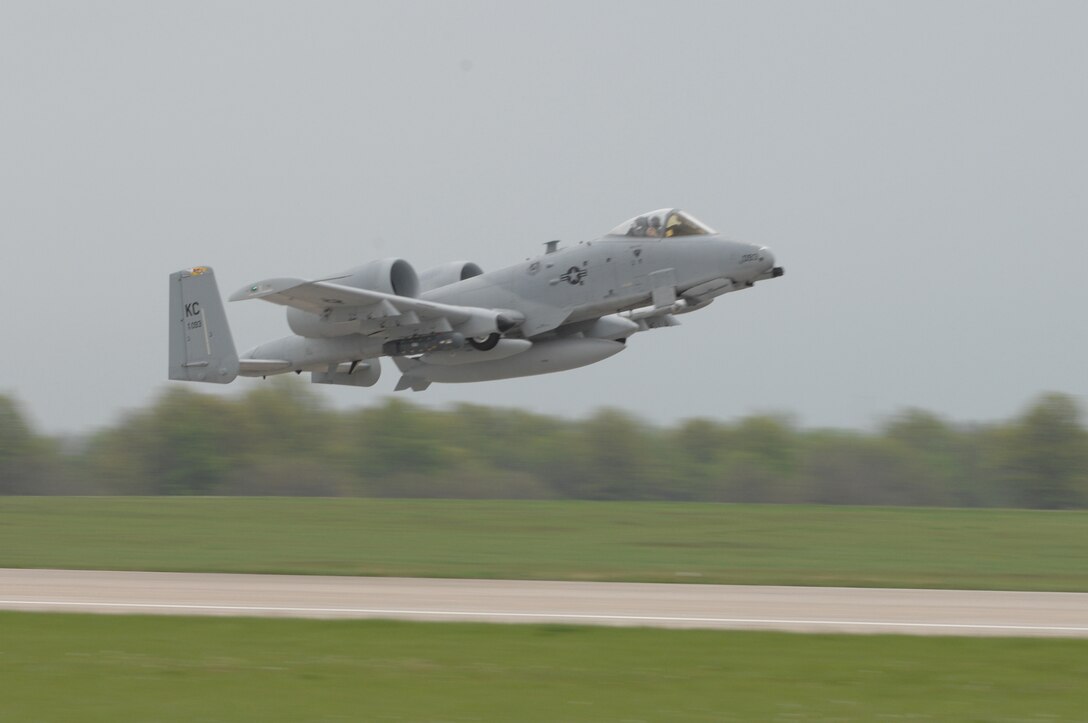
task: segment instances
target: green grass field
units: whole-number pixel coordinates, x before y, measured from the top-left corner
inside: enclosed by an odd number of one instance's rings
[[[557,579],[1088,591],[1088,512],[645,503],[248,498],[0,498],[0,567],[26,567],[405,576]]]
[[[0,612],[0,720],[69,723],[261,721],[873,721],[877,720],[1008,721],[1083,721],[1088,714],[1088,658],[1084,641],[890,636],[836,636],[524,625],[520,626],[300,620],[93,616]]]

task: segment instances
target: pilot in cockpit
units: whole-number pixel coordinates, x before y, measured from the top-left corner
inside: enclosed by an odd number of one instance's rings
[[[671,237],[679,234],[682,228],[682,221],[678,212],[674,211],[669,214],[666,224],[665,237]]]
[[[648,228],[646,230],[646,235],[649,237],[657,237],[661,236],[661,220],[659,216],[654,216],[650,219]]]
[[[631,237],[669,238],[683,236],[707,235],[716,233],[715,231],[680,209],[666,209],[655,211],[630,219],[611,230],[608,235],[623,235]]]

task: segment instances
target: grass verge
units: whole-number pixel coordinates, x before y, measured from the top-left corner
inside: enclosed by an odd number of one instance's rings
[[[403,623],[378,621],[323,621],[0,613],[0,680],[4,680],[0,720],[53,722],[186,721],[356,721],[360,720],[525,721],[933,720],[970,721],[1083,720],[1088,702],[1082,683],[1088,678],[1086,643],[1072,640],[802,635],[780,633],[683,631],[555,626]]]
[[[1088,512],[651,503],[255,498],[58,498],[0,497],[0,567],[23,567],[402,576],[772,584],[1088,591]]]

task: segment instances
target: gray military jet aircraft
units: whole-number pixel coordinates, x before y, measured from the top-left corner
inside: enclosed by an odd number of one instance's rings
[[[453,262],[417,273],[405,259],[378,260],[324,279],[275,278],[253,283],[230,296],[231,301],[259,299],[287,307],[287,321],[294,335],[261,344],[238,356],[211,267],[195,267],[170,274],[169,379],[229,383],[237,377],[308,371],[314,383],[370,387],[380,378],[380,356],[391,356],[402,375],[395,389],[425,390],[431,383],[477,382],[563,371],[598,362],[623,350],[628,337],[637,332],[679,324],[675,316],[706,307],[719,296],[783,274],[769,248],[727,239],[680,209],[662,209],[632,218],[598,239],[562,248],[550,241],[543,255],[487,274],[474,262]]]

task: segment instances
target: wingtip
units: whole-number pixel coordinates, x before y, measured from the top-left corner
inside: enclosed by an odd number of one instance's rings
[[[244,300],[252,298],[252,287],[247,287],[247,288],[236,291],[228,297],[228,302],[232,302]]]

